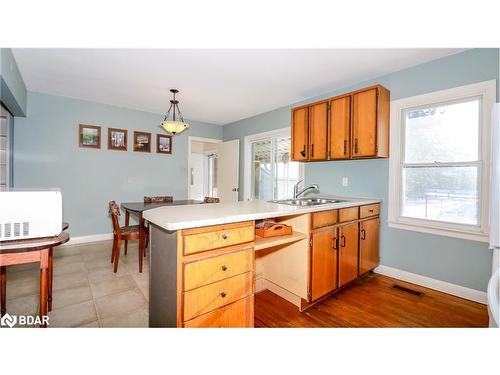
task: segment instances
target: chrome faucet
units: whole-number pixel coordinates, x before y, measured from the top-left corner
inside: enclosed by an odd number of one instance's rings
[[[310,190],[319,190],[319,186],[316,184],[312,184],[307,186],[300,190],[299,191],[299,186],[303,181],[304,180],[299,180],[294,186],[294,190],[293,199],[297,199],[300,196],[306,192]]]

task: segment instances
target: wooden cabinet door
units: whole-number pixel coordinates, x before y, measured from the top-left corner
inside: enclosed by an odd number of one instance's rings
[[[312,235],[312,255],[311,284],[311,300],[313,301],[329,293],[337,288],[337,268],[338,252],[337,248],[338,244],[337,237],[337,228],[314,232]]]
[[[307,107],[304,107],[293,110],[292,115],[292,160],[297,161],[301,161],[308,160],[309,156],[309,142],[308,119],[309,116]]]
[[[359,273],[363,274],[375,268],[379,265],[379,242],[380,222],[378,218],[376,218],[360,222],[359,244],[360,250],[359,269]]]
[[[310,142],[309,149],[310,160],[326,160],[327,156],[328,140],[327,136],[328,132],[328,102],[324,102],[322,103],[316,104],[309,107],[309,138]]]
[[[351,96],[346,96],[337,99],[333,99],[330,103],[330,135],[329,139],[330,147],[330,159],[346,159],[350,158],[351,152],[350,130],[351,126]]]
[[[356,93],[353,96],[353,141],[352,154],[353,158],[375,156],[377,152],[377,88],[372,89]]]
[[[358,274],[358,222],[339,227],[339,287],[344,285],[357,278]]]

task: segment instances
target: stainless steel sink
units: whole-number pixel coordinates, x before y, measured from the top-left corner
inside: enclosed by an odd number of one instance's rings
[[[299,198],[295,199],[279,200],[273,201],[274,203],[290,205],[301,206],[310,206],[335,203],[346,202],[343,200],[332,199],[314,198]]]

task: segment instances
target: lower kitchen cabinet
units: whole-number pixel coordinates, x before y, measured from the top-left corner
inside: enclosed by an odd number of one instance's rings
[[[347,224],[339,227],[339,249],[338,286],[340,287],[350,282],[358,277],[358,222]]]
[[[185,322],[184,326],[187,328],[239,328],[254,327],[254,298],[252,294],[251,296],[245,298],[231,304],[195,318],[189,321]]]
[[[360,275],[370,271],[377,267],[379,264],[379,241],[380,221],[378,217],[360,222],[359,235],[359,271]]]
[[[311,286],[311,300],[314,301],[323,296],[331,292],[337,288],[337,271],[338,253],[337,228],[331,228],[312,233],[312,237]]]

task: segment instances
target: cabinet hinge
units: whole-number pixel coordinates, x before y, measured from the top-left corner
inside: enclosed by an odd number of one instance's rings
[[[312,298],[312,290],[310,289],[308,291],[308,295],[310,301]]]
[[[310,247],[314,246],[313,245],[313,239],[311,238],[309,242],[310,242]]]
[[[379,97],[379,90],[377,87],[376,93],[376,97]]]

